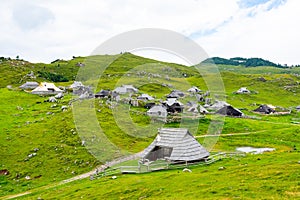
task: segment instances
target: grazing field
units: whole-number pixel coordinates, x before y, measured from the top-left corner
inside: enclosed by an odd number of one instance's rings
[[[299,104],[300,89],[299,84],[298,68],[288,69],[269,67],[218,66],[224,84],[226,102],[239,109],[247,116],[243,118],[225,117],[222,132],[211,152],[235,152],[237,147],[266,147],[275,148],[275,151],[262,154],[248,154],[244,157],[235,157],[223,159],[209,165],[199,166],[190,166],[191,173],[177,169],[141,174],[116,174],[117,178],[113,180],[111,176],[97,177],[93,180],[87,178],[59,185],[61,181],[89,172],[111,159],[140,152],[152,142],[158,127],[187,127],[202,145],[212,136],[207,136],[209,126],[216,119],[214,113],[198,117],[186,113],[169,117],[181,120],[172,120],[167,123],[158,123],[151,129],[151,118],[145,114],[149,110],[142,106],[134,107],[123,101],[117,104],[112,103],[109,99],[87,99],[69,103],[75,97],[68,89],[63,98],[54,103],[48,102],[48,96],[37,96],[21,90],[17,87],[27,81],[41,81],[54,82],[58,86],[70,86],[75,79],[78,71],[84,69],[77,64],[88,62],[81,56],[68,61],[57,61],[50,64],[35,63],[19,60],[1,61],[0,66],[0,170],[9,170],[7,175],[0,174],[0,198],[29,191],[31,193],[17,198],[24,199],[50,198],[59,199],[77,199],[81,198],[96,199],[253,199],[300,199],[300,113],[295,109]],[[170,63],[164,63],[126,53],[120,56],[102,56],[88,60],[106,63],[113,60],[109,67],[104,70],[99,80],[92,78],[83,83],[94,86],[93,93],[105,89],[113,89],[123,84],[132,84],[139,88],[139,94],[146,93],[154,97],[154,102],[159,103],[174,89],[185,91],[191,86],[196,86],[205,92],[209,89],[204,80],[214,78],[216,72],[210,71],[204,79],[194,68]],[[93,111],[105,137],[118,148],[118,153],[112,155],[105,152],[98,152],[96,156],[85,147],[82,135],[78,133],[78,124],[75,119],[77,111],[84,116]],[[283,108],[291,114],[285,115],[263,115],[252,112],[261,104],[270,104]],[[234,94],[241,87],[247,87],[252,94]],[[186,104],[190,100],[197,101],[194,97],[179,100]],[[37,77],[33,79],[26,75],[32,70]],[[102,147],[110,149],[109,143],[102,142]],[[139,74],[141,64],[144,73]],[[147,134],[149,130],[149,137],[138,137]],[[61,106],[68,106],[64,112]],[[138,161],[130,161],[131,165]]]

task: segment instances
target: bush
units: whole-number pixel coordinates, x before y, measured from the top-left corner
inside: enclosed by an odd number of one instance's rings
[[[64,77],[63,75],[51,73],[52,72],[38,71],[39,75],[39,77],[41,77],[54,82],[67,82],[69,81],[68,78]]]

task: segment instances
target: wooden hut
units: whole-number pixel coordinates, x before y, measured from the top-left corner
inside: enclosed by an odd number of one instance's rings
[[[229,116],[234,116],[239,117],[244,115],[240,110],[235,108],[230,105],[226,106],[225,106],[217,111],[216,113],[219,114]]]
[[[147,159],[150,161],[154,161],[160,159],[165,159],[174,162],[178,161],[191,162],[202,160],[209,156],[209,152],[202,146],[198,142],[187,129],[181,128],[163,128],[158,130],[158,134],[154,141],[145,149],[142,155],[142,159]]]

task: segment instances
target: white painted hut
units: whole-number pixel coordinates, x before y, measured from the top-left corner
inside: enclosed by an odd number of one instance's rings
[[[153,100],[155,99],[151,96],[147,94],[142,94],[136,98],[140,100],[149,101]]]
[[[167,112],[167,108],[165,106],[161,105],[154,105],[154,106],[150,108],[147,112],[147,115],[151,117],[157,118],[161,118],[166,119],[168,113]]]
[[[51,83],[44,82],[40,83],[40,85],[33,90],[32,91],[31,93],[34,94],[44,95],[57,94],[62,92],[64,92],[53,84],[55,83]]]
[[[85,86],[81,83],[83,82],[78,81],[74,81],[73,84],[72,84],[68,87],[71,89],[80,88],[78,87],[83,87]]]
[[[241,87],[240,89],[235,92],[238,94],[250,94],[251,92],[246,88],[248,87]]]
[[[193,86],[187,90],[188,92],[193,93],[197,93],[202,91],[197,87],[195,86]]]
[[[218,110],[226,106],[227,106],[231,105],[229,104],[228,103],[224,101],[220,101],[216,100],[214,104],[208,107],[208,109],[214,110]]]
[[[139,90],[132,85],[123,85],[119,87],[118,87],[113,90],[113,92],[120,94],[133,93],[137,93],[138,91]]]

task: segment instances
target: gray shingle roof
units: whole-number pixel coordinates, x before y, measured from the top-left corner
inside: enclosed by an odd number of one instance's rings
[[[188,129],[178,128],[161,128],[163,129],[159,129],[158,134],[154,141],[145,149],[142,155],[143,158],[147,158],[147,155],[152,152],[155,147],[165,147],[172,148],[172,152],[169,158],[167,158],[173,161],[190,161],[199,160],[209,156],[209,152],[203,147],[199,144],[197,140],[189,133]]]
[[[23,89],[33,89],[39,86],[39,83],[35,82],[27,82],[22,85],[18,87],[20,88]]]

